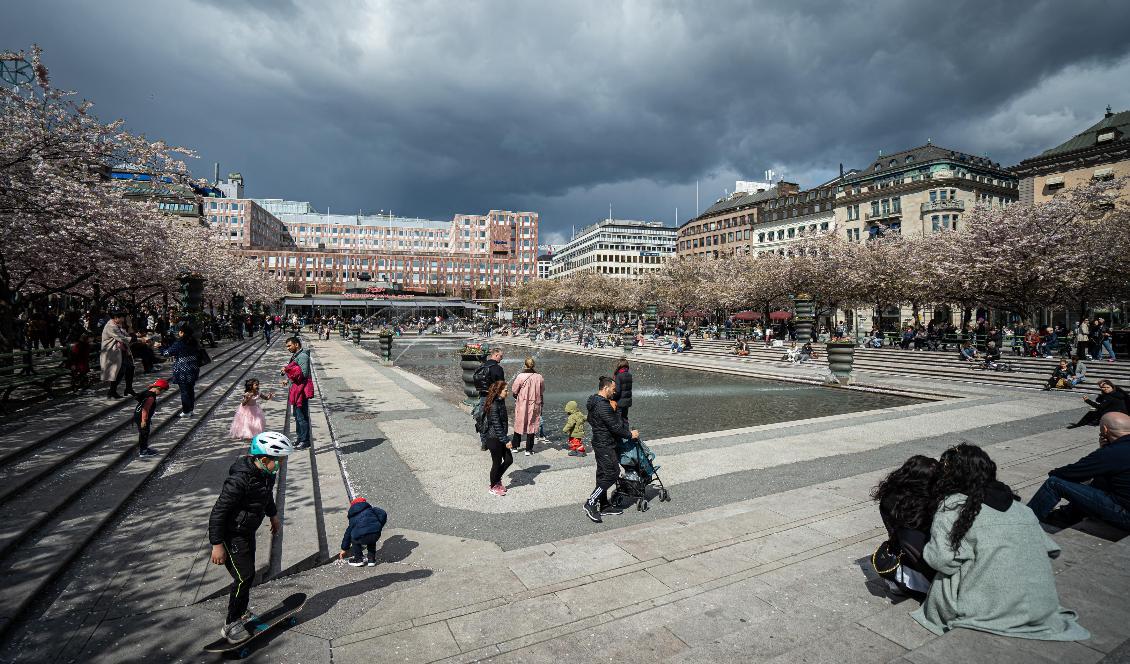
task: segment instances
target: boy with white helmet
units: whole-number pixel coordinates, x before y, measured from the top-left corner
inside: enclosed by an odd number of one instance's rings
[[[295,450],[287,436],[277,432],[265,431],[253,437],[248,455],[240,457],[231,467],[209,519],[209,540],[212,545],[211,562],[224,565],[233,579],[229,598],[227,618],[220,634],[230,642],[236,643],[248,637],[248,632],[260,628],[256,616],[248,610],[250,589],[255,572],[255,533],[265,517],[270,519],[271,534],[278,532],[281,525],[274,500],[274,480],[283,459]]]

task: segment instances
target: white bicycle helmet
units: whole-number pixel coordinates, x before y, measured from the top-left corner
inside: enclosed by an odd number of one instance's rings
[[[288,437],[281,433],[270,431],[265,431],[253,437],[250,447],[250,454],[254,456],[262,455],[276,457],[283,457],[288,456],[293,453],[295,449]]]

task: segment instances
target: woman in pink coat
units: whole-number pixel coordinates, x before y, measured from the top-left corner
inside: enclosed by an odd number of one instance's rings
[[[543,405],[544,389],[544,377],[535,370],[535,360],[528,356],[525,360],[525,370],[517,375],[511,385],[511,392],[514,398],[515,404],[514,431],[511,444],[512,449],[518,450],[523,434],[526,439],[525,455],[529,457],[532,453],[535,434],[538,432]]]

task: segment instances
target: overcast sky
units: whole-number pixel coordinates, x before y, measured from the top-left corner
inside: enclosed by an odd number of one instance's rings
[[[607,217],[609,203],[617,217],[684,221],[695,213],[695,182],[700,181],[702,210],[742,179],[760,180],[767,168],[808,187],[884,153],[933,142],[1011,165],[1063,141],[1101,118],[1105,105],[1130,110],[1130,1],[762,2],[540,2],[264,0],[151,2],[27,0],[6,5],[0,27],[0,50],[42,45],[54,82],[93,100],[100,118],[124,118],[132,130],[197,149],[196,175],[242,171],[249,196],[310,200],[320,210],[394,213],[440,219],[497,208],[540,212],[543,240],[560,240],[571,228]]]

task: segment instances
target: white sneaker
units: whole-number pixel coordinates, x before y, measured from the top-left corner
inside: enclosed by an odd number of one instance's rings
[[[222,638],[233,644],[239,643],[246,639],[248,635],[245,629],[243,621],[235,621],[221,627],[220,633]]]
[[[532,456],[532,453],[528,450],[527,449],[524,453],[525,456]]]

